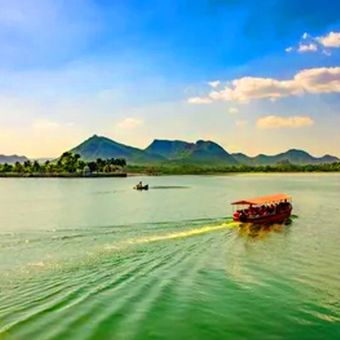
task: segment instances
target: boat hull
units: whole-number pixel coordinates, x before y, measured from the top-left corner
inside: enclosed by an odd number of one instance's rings
[[[265,224],[282,223],[287,219],[290,217],[292,209],[276,214],[267,216],[263,216],[252,218],[245,218],[241,220],[239,219],[235,219],[234,217],[234,221],[246,223],[261,224]]]
[[[138,185],[133,188],[136,190],[140,190],[138,191],[147,190],[149,189],[149,185],[139,186]]]

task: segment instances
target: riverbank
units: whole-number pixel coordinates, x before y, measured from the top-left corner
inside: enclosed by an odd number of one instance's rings
[[[119,177],[127,177],[127,173],[124,172],[120,173],[94,173],[90,174],[76,173],[18,173],[12,172],[10,173],[0,173],[0,178],[98,178]]]
[[[331,173],[333,172],[340,173],[340,163],[334,163],[332,164],[302,165],[295,165],[291,164],[287,165],[263,166],[215,166],[193,165],[154,165],[150,166],[134,165],[127,165],[126,170],[129,175],[149,175],[153,176],[170,175],[208,175],[231,174],[271,173]]]
[[[152,177],[165,176],[170,176],[205,175],[209,176],[224,175],[260,175],[265,174],[269,175],[292,174],[336,174],[340,174],[340,171],[318,171],[313,171],[214,171],[180,172],[165,172],[161,171],[157,172],[140,171],[136,172],[120,173],[106,173],[86,175],[81,174],[69,173],[52,174],[36,173],[26,174],[16,173],[0,173],[0,178],[124,178],[129,177],[148,176]]]
[[[291,164],[287,165],[263,166],[218,166],[196,165],[150,165],[146,166],[142,165],[127,165],[123,171],[107,172],[85,172],[83,171],[69,172],[64,171],[60,172],[18,172],[14,171],[8,172],[0,172],[0,178],[59,178],[88,178],[115,177],[148,176],[177,175],[221,175],[244,174],[249,174],[302,173],[340,173],[340,163],[334,163],[332,164],[302,165],[295,165]]]

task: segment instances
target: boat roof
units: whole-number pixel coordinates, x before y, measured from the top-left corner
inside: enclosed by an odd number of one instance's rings
[[[230,203],[233,205],[243,205],[241,204],[250,205],[258,205],[271,203],[275,203],[286,200],[290,200],[292,196],[282,193],[278,193],[278,194],[263,196],[248,199],[244,199]]]

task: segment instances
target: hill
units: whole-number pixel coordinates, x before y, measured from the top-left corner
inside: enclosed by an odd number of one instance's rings
[[[188,162],[197,163],[223,163],[223,165],[235,165],[239,163],[226,151],[218,144],[211,141],[206,141],[200,140],[195,143],[192,151],[184,160]]]
[[[224,148],[212,141],[199,140],[195,143],[177,140],[166,140],[156,139],[144,150],[119,143],[105,137],[94,135],[82,143],[69,151],[80,154],[85,161],[93,161],[99,158],[105,159],[112,158],[124,158],[130,164],[136,164],[145,165],[158,163],[163,165],[172,164],[192,164],[208,166],[224,166],[239,165],[260,166],[273,165],[287,163],[298,165],[303,165],[312,164],[312,165],[333,163],[340,161],[336,156],[326,155],[322,157],[315,157],[303,150],[291,149],[285,152],[274,155],[270,155],[260,154],[254,157],[250,157],[242,153],[236,153],[230,154]]]
[[[319,157],[314,157],[305,151],[295,149],[291,149],[285,152],[275,155],[268,155],[260,154],[254,157],[249,157],[245,154],[239,153],[232,154],[233,157],[240,163],[247,165],[257,166],[260,165],[273,165],[284,162],[288,162],[292,164],[300,165],[313,164],[323,164],[334,163],[340,160],[336,157],[328,155],[318,158]]]
[[[155,140],[144,150],[147,152],[159,155],[170,161],[180,163],[194,163],[192,164],[201,163],[212,164],[234,165],[238,163],[234,158],[219,145],[211,141],[206,141],[200,140],[195,143],[191,143],[175,140],[176,141],[166,140]]]
[[[17,162],[23,163],[24,162],[28,160],[28,158],[24,156],[12,155],[0,155],[0,164],[4,164],[5,163],[9,164],[13,164]]]
[[[79,154],[85,161],[94,161],[99,158],[105,159],[114,158],[124,158],[128,163],[135,164],[141,164],[164,160],[161,156],[148,153],[140,149],[125,145],[114,141],[108,138],[100,136],[94,135],[82,143],[69,151]]]
[[[194,144],[188,142],[176,140],[160,140],[156,139],[145,149],[146,153],[159,155],[164,158],[168,160],[174,160],[185,157],[190,153],[192,149]]]

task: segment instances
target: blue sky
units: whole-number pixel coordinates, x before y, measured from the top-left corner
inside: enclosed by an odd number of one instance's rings
[[[200,138],[216,140],[229,151],[241,151],[251,154],[280,152],[292,147],[305,149],[314,154],[332,153],[340,156],[339,112],[340,94],[340,3],[336,1],[306,1],[274,0],[270,1],[206,0],[159,1],[57,0],[0,0],[0,153],[19,153],[34,157],[55,156],[93,134],[103,134],[116,140],[144,148],[155,138],[173,138],[193,141]]]

